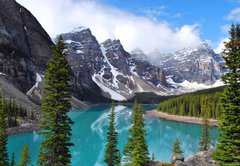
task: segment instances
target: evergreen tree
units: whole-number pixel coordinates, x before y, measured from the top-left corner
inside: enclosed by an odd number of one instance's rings
[[[208,98],[205,98],[203,102],[203,111],[205,115],[203,116],[202,121],[202,128],[201,137],[199,143],[200,147],[200,151],[207,151],[210,147],[212,145],[211,140],[210,129],[210,125],[208,119],[208,111],[209,113],[208,104]]]
[[[7,136],[6,132],[7,128],[6,120],[7,116],[5,110],[5,102],[3,97],[1,93],[0,94],[0,165],[3,166],[8,166],[8,160],[7,143]]]
[[[219,143],[214,154],[214,158],[218,161],[220,165],[236,165],[240,163],[240,103],[240,45],[240,31],[239,24],[231,26],[229,42],[225,42],[225,54],[224,58],[226,67],[228,68],[228,72],[221,78],[227,86],[224,91],[222,95],[221,101],[222,105],[222,114],[219,125],[220,135]]]
[[[177,138],[173,145],[172,152],[174,154],[181,154],[182,156],[182,152],[179,140],[177,139],[179,138]]]
[[[131,121],[132,126],[129,130],[128,132],[129,136],[128,137],[128,141],[124,148],[124,157],[123,159],[124,163],[128,164],[131,163],[132,159],[132,151],[134,147],[135,141],[134,143],[136,136],[136,132],[135,132],[136,130],[135,129],[136,125],[135,125],[137,122],[137,113],[138,105],[136,99],[133,106],[132,117],[132,123]]]
[[[66,166],[70,165],[71,154],[69,148],[74,145],[70,141],[71,131],[71,127],[72,121],[67,114],[71,108],[70,99],[71,101],[70,86],[70,66],[66,58],[66,50],[63,41],[62,37],[60,36],[57,41],[57,44],[53,46],[52,56],[50,61],[48,63],[46,72],[45,77],[45,82],[47,86],[44,88],[46,92],[44,96],[43,101],[41,108],[43,114],[40,121],[40,126],[42,130],[40,133],[47,139],[41,143],[38,158],[38,163],[40,166],[44,165],[45,166]]]
[[[11,162],[10,166],[15,166],[15,153],[13,151],[12,155]]]
[[[26,165],[30,164],[30,156],[28,148],[29,147],[25,144],[23,147],[21,154],[21,158],[19,163],[18,166],[28,166]]]
[[[115,129],[115,119],[114,104],[112,104],[111,113],[109,115],[109,126],[107,134],[107,142],[105,152],[105,157],[104,162],[106,162],[108,166],[120,165],[120,152],[117,148],[117,142],[118,144],[117,137],[117,133]]]
[[[186,116],[202,117],[204,114],[203,105],[203,101],[206,96],[208,99],[209,114],[210,118],[218,119],[220,118],[221,110],[219,106],[220,105],[219,100],[220,95],[219,93],[210,91],[211,92],[201,94],[195,93],[191,94],[187,94],[180,96],[168,99],[164,101],[159,104],[158,109],[159,111],[164,112],[171,114]],[[224,88],[222,88],[218,90],[222,90]]]
[[[146,143],[145,137],[146,135],[146,131],[144,127],[144,121],[143,117],[142,106],[140,105],[135,105],[133,111],[133,121],[132,126],[129,132],[130,136],[128,140],[128,142],[124,150],[124,154],[125,156],[128,160],[126,164],[129,165],[137,166],[141,166],[150,162],[148,147]]]

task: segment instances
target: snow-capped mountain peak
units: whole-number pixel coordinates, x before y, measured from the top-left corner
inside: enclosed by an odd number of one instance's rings
[[[89,28],[82,26],[75,28],[71,31],[71,33],[75,33],[80,32],[85,30],[89,30]]]
[[[135,92],[153,92],[162,95],[170,95],[182,93],[189,91],[194,91],[194,87],[197,87],[197,90],[211,86],[218,81],[222,73],[221,71],[221,67],[216,59],[221,57],[219,55],[214,53],[207,43],[203,43],[199,48],[185,48],[174,53],[168,53],[162,54],[157,48],[147,56],[141,49],[135,49],[131,53],[126,52],[120,41],[115,39],[108,39],[100,45],[89,29],[81,27],[68,33],[62,35],[67,47],[69,55],[68,56],[73,72],[79,83],[89,89],[98,89],[103,96],[116,100],[126,100],[134,96]]]

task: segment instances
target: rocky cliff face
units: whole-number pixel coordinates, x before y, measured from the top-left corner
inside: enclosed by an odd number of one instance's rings
[[[190,91],[202,89],[213,86],[213,87],[221,85],[219,82],[220,78],[224,72],[223,67],[223,61],[221,55],[217,54],[210,48],[206,42],[203,42],[199,47],[194,49],[192,48],[188,48],[180,50],[174,53],[167,53],[163,54],[157,49],[148,55],[144,54],[141,50],[135,50],[131,53],[136,57],[143,57],[149,61],[152,64],[163,68],[165,74],[167,78],[167,83],[172,87],[175,94],[178,93],[188,92]]]
[[[90,90],[96,91],[106,97],[117,100],[125,100],[133,97],[136,92],[153,92],[160,95],[171,95],[184,93],[207,88],[214,87],[221,85],[219,81],[223,71],[223,65],[221,56],[217,54],[205,43],[204,43],[196,49],[184,49],[174,53],[162,54],[157,50],[156,50],[149,55],[144,54],[140,49],[136,49],[131,52],[131,54],[125,51],[119,40],[111,40],[109,39],[104,42],[99,44],[88,28],[81,27],[63,35],[69,53],[68,58],[71,64],[73,72],[78,84]]]
[[[50,58],[52,41],[48,35],[31,13],[26,9],[17,3],[13,0],[0,0],[0,69],[1,75],[5,77],[5,79],[13,84],[20,90],[25,93],[33,86],[35,82],[36,72],[44,70],[46,66],[47,60]]]
[[[109,98],[117,100],[124,100],[128,99],[133,96],[135,92],[144,91],[163,92],[164,90],[163,86],[167,86],[165,76],[162,69],[158,67],[152,65],[147,62],[138,60],[127,52],[124,49],[122,45],[119,40],[111,40],[109,39],[104,42],[100,44],[98,42],[89,29],[80,27],[76,29],[69,33],[63,34],[62,35],[67,47],[68,51],[68,57],[74,74],[78,83],[82,85],[89,90],[94,89],[97,91],[101,91],[101,94]]]
[[[220,56],[213,51],[208,45],[207,43],[202,43],[198,48],[194,49],[190,48],[181,50],[176,52],[173,54],[162,55],[158,55],[159,62],[155,63],[157,64],[155,65],[162,66],[166,72],[166,75],[171,76],[172,76],[173,81],[177,83],[182,82],[186,80],[190,82],[194,82],[208,84],[212,84],[216,82],[216,80],[218,80],[222,74],[221,67],[219,62],[222,60]]]

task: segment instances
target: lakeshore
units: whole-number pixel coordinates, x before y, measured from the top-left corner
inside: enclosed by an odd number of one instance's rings
[[[177,115],[173,115],[165,113],[158,111],[155,109],[147,111],[146,111],[143,113],[147,116],[151,117],[164,119],[174,121],[189,123],[198,124],[202,124],[202,120],[201,118],[193,117],[181,116]],[[27,123],[23,125],[11,128],[8,128],[7,133],[7,135],[13,135],[25,133],[34,131],[39,130],[39,125],[37,122],[33,122],[31,123]],[[213,119],[209,119],[209,123],[214,126],[218,126],[218,120]]]
[[[36,131],[40,129],[39,124],[36,122],[32,122],[34,123],[27,123],[20,126],[18,126],[10,128],[7,129],[7,134],[8,136],[13,135],[15,135],[25,133]]]
[[[177,115],[173,115],[161,112],[155,109],[151,110],[147,111],[146,110],[145,115],[151,117],[155,117],[163,119],[175,121],[188,123],[201,124],[202,124],[202,118],[194,117],[181,116]],[[214,126],[218,126],[218,120],[214,119],[208,119],[210,124]]]

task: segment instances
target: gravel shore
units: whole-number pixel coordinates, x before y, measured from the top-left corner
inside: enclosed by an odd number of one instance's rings
[[[7,134],[8,135],[14,135],[19,134],[26,133],[34,131],[39,130],[39,126],[37,122],[32,122],[34,123],[27,123],[23,125],[15,127],[9,128],[8,127]]]
[[[202,124],[202,118],[190,117],[184,116],[172,115],[158,111],[155,109],[153,110],[147,111],[146,110],[145,115],[152,117],[155,117],[163,119],[171,120],[181,122],[189,123]],[[210,124],[214,126],[218,126],[218,120],[213,119],[209,119]]]

